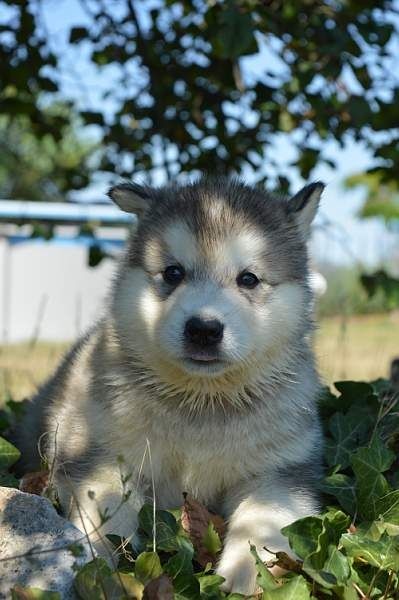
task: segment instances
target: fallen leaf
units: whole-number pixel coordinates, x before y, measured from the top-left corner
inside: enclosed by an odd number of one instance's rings
[[[48,471],[38,471],[25,474],[20,481],[19,487],[20,491],[37,495],[43,495],[48,485],[49,474]]]
[[[277,561],[275,565],[284,571],[291,571],[299,573],[303,572],[302,571],[302,562],[293,558],[284,552],[277,552],[276,555]],[[273,574],[277,575],[277,571]]]
[[[143,596],[143,600],[174,600],[174,590],[172,582],[170,578],[167,575],[163,574],[154,579],[145,586]]]
[[[24,587],[17,585],[11,589],[11,596],[12,600],[61,600],[61,596],[58,592],[42,590],[38,588]]]
[[[182,510],[181,522],[183,528],[189,535],[196,552],[196,560],[203,568],[208,563],[215,564],[217,552],[211,552],[211,547],[207,541],[209,542],[210,533],[219,537],[222,542],[225,532],[225,524],[223,519],[219,516],[211,513],[199,502],[187,494],[184,494],[184,502]],[[218,548],[217,543],[213,547]]]

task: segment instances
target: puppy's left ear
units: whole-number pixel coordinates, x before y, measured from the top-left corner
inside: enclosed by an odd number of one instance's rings
[[[309,238],[311,225],[317,211],[322,193],[325,187],[325,184],[321,182],[314,182],[304,187],[288,201],[288,212],[293,214],[305,239]]]
[[[151,188],[133,183],[134,182],[125,182],[127,183],[122,183],[113,187],[108,191],[108,195],[123,211],[136,214],[138,218],[141,218],[144,213],[149,209],[152,199]]]

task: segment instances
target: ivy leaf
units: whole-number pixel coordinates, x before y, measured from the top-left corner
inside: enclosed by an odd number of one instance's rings
[[[328,533],[324,528],[322,533],[319,537],[318,544],[316,551],[306,557],[303,563],[303,571],[307,573],[312,579],[327,589],[335,588],[340,582],[344,584],[350,575],[350,568],[346,557],[333,545],[328,543]]]
[[[307,582],[300,574],[291,579],[281,587],[276,589],[264,592],[262,600],[310,600],[311,598]]]
[[[347,554],[357,560],[360,560],[383,570],[388,570],[399,571],[399,536],[393,537],[385,533],[377,541],[357,534],[343,534],[341,540],[343,546]]]
[[[197,578],[192,575],[182,574],[175,578],[174,583],[175,597],[174,595],[175,600],[192,600],[200,597],[200,584]]]
[[[200,586],[201,599],[206,600],[217,600],[222,597],[220,589],[220,585],[224,582],[224,578],[218,575],[200,575],[198,579]]]
[[[172,556],[164,566],[165,572],[173,579],[182,574],[189,575],[193,575],[193,565],[192,563],[193,553],[184,548],[179,550],[176,554]]]
[[[182,536],[179,532],[179,527],[174,517],[170,512],[162,510],[156,510],[155,530],[156,534],[156,549],[168,552],[178,551],[182,547],[183,541]],[[141,509],[138,516],[139,525],[149,540],[152,540],[154,527],[153,512],[152,505],[146,504]],[[188,546],[190,545],[189,540],[184,539],[184,543]]]
[[[159,557],[156,552],[142,552],[137,558],[135,562],[135,569],[134,567],[135,576],[145,585],[150,581],[156,578],[161,575],[163,571]]]
[[[78,572],[75,578],[74,585],[76,592],[82,600],[106,600],[128,598],[132,600],[141,600],[144,588],[143,584],[136,579],[133,575],[120,572],[113,572],[104,559],[97,558],[82,567]]]
[[[20,458],[21,454],[19,450],[13,445],[2,437],[0,437],[0,470],[6,470],[10,467]]]
[[[373,387],[371,384],[363,382],[351,381],[339,381],[334,383],[334,386],[349,403],[363,403],[369,396],[373,395],[374,391]]]
[[[61,600],[61,596],[58,592],[42,590],[38,588],[28,587],[23,587],[18,585],[11,588],[11,599],[14,600]]]
[[[265,591],[272,590],[276,588],[277,584],[273,576],[269,570],[260,558],[258,554],[255,546],[250,544],[250,551],[253,556],[254,557],[258,574],[256,580],[257,584]]]
[[[85,600],[91,600],[104,598],[102,585],[105,579],[112,575],[112,571],[104,559],[100,558],[96,558],[85,565],[79,570],[75,578],[74,585],[75,589],[79,596]]]
[[[299,558],[304,559],[317,549],[317,540],[323,529],[323,522],[320,517],[313,516],[300,519],[288,526],[284,527],[281,531],[284,536],[288,537],[290,547]]]
[[[382,518],[384,522],[390,524],[394,525],[399,526],[399,490],[392,490],[387,493],[378,499],[375,503],[375,511],[378,516]]]
[[[388,470],[395,458],[395,454],[385,446],[381,440],[376,436],[374,436],[370,446],[358,449],[353,455],[351,461],[352,467],[356,477],[356,493],[359,513],[365,520],[372,520],[378,518],[378,501],[389,492],[389,486],[387,480],[381,473]]]
[[[329,421],[328,428],[333,438],[327,438],[325,442],[325,456],[327,461],[330,466],[340,465],[342,469],[349,466],[353,452],[359,444],[359,440],[364,439],[365,435],[369,429],[369,422],[365,415],[359,415],[359,411],[356,407],[352,407],[347,414],[337,413],[333,415]]]
[[[208,550],[208,552],[214,556],[216,556],[222,547],[221,541],[219,535],[214,526],[212,522],[209,523],[203,538],[203,543],[204,547]]]
[[[11,473],[0,473],[0,486],[7,487],[12,487],[18,489],[19,489],[19,480]]]
[[[335,473],[323,479],[323,481],[318,485],[320,490],[325,493],[335,497],[344,510],[353,515],[356,509],[356,503],[355,482],[353,478],[341,473]]]

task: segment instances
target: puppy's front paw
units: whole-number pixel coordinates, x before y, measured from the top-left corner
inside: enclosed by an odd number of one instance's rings
[[[254,559],[250,552],[250,547],[248,542],[244,543],[235,543],[229,542],[226,546],[222,554],[217,570],[217,574],[225,578],[225,582],[221,585],[222,591],[240,593],[247,596],[255,593],[256,585],[256,577],[257,573]]]

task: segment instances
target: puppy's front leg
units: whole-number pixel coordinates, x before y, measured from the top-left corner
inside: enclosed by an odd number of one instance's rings
[[[137,528],[137,515],[144,502],[144,491],[133,482],[133,478],[127,483],[123,481],[123,475],[115,466],[101,467],[85,478],[72,478],[64,475],[56,477],[56,486],[60,499],[61,504],[66,515],[83,533],[87,534],[97,553],[105,558],[109,558],[111,548],[106,538],[106,534],[112,533],[128,539],[133,538]]]
[[[317,512],[318,506],[315,494],[310,485],[296,488],[294,483],[277,476],[262,479],[256,478],[244,483],[240,489],[236,489],[227,496],[225,502],[225,513],[229,522],[227,534],[217,573],[225,578],[223,589],[246,595],[254,594],[256,586],[256,571],[254,558],[250,553],[249,542],[255,545],[262,560],[267,560],[273,557],[264,547],[274,552],[279,551],[289,551],[288,541],[280,532],[281,528],[304,516]]]

